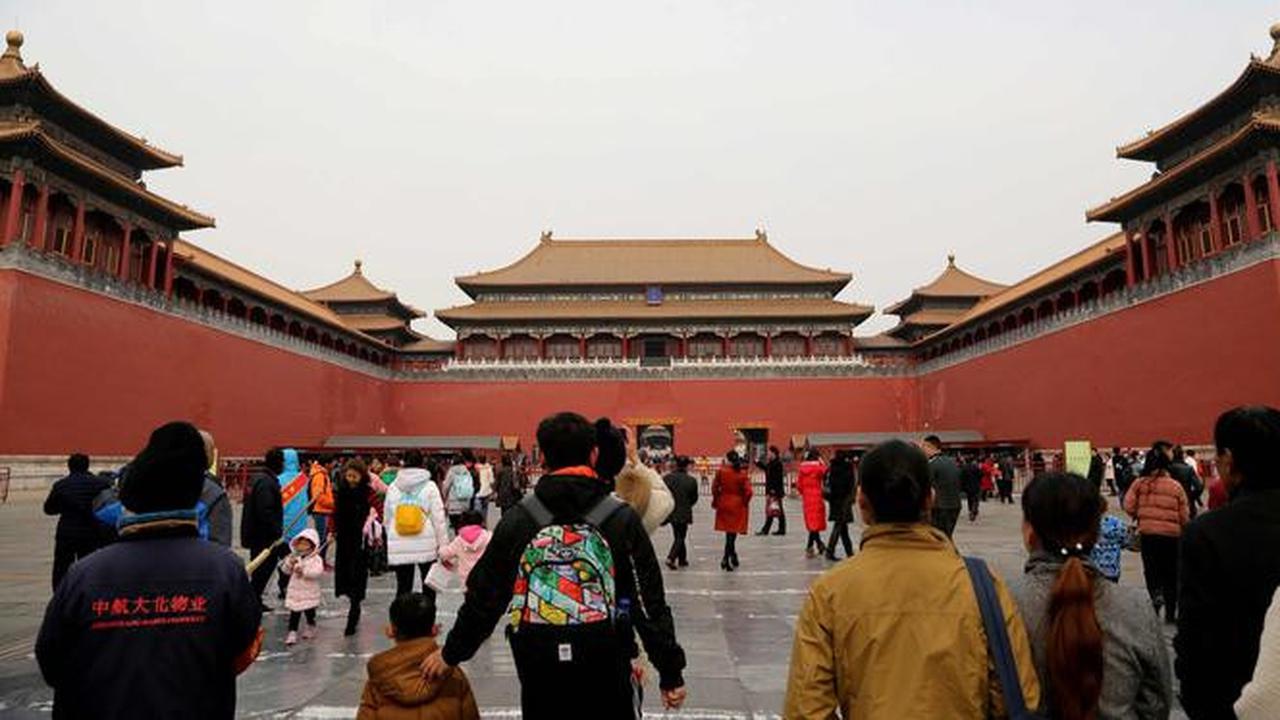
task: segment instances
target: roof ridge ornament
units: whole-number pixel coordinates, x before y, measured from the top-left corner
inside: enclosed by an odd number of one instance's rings
[[[7,32],[5,37],[7,45],[6,49],[0,57],[0,77],[14,77],[28,72],[21,55],[20,49],[24,42],[24,35],[16,29]]]
[[[540,238],[540,242],[545,243],[552,241],[553,231],[550,229],[546,229],[541,232]]]
[[[362,275],[362,267],[363,263],[362,260],[358,258],[354,260],[354,274],[358,275]]]
[[[757,227],[755,231],[755,236],[756,240],[763,243],[767,243],[768,239],[767,231],[764,228],[762,224],[761,226]]]
[[[1266,61],[1267,64],[1276,67],[1280,67],[1280,21],[1272,25],[1269,30],[1269,34],[1273,41],[1273,47],[1269,56]]]
[[[953,251],[947,255],[948,266],[955,268],[955,263],[956,257]]]

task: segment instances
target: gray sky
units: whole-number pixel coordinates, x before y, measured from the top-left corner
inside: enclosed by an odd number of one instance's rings
[[[9,0],[0,13],[26,33],[24,52],[60,90],[112,122],[186,158],[186,167],[149,174],[148,187],[218,218],[218,229],[188,234],[190,239],[293,288],[308,288],[336,280],[361,256],[368,277],[426,311],[465,302],[452,277],[506,264],[530,249],[544,227],[561,236],[748,236],[763,222],[775,244],[800,262],[853,272],[855,281],[840,297],[884,307],[935,276],[952,250],[963,267],[993,280],[1011,282],[1112,232],[1115,226],[1084,224],[1084,210],[1148,178],[1150,166],[1114,159],[1114,147],[1195,107],[1235,79],[1252,53],[1269,53],[1268,26],[1280,17],[1278,3],[1249,0],[1215,3],[1164,0],[1041,2],[696,1],[411,2],[407,0],[222,0],[218,2]],[[442,337],[449,332],[433,320],[417,327]],[[879,316],[861,327],[864,332],[893,324]]]

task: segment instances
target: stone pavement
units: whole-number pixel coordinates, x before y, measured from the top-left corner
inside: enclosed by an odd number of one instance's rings
[[[740,537],[738,545],[742,568],[731,574],[717,569],[722,537],[712,532],[711,511],[704,497],[690,533],[692,567],[666,575],[667,593],[675,614],[679,638],[688,656],[688,703],[681,713],[663,714],[654,684],[647,689],[646,717],[760,720],[778,717],[783,699],[794,621],[810,582],[829,565],[824,559],[805,559],[803,529],[797,500],[787,504],[791,525],[787,537]],[[319,636],[288,651],[282,644],[287,615],[280,610],[264,619],[268,639],[259,661],[239,680],[239,715],[246,718],[353,718],[364,681],[367,658],[390,645],[381,632],[395,582],[391,575],[371,579],[364,623],[355,638],[341,637],[346,604],[329,596],[320,611]],[[32,643],[49,595],[48,576],[52,553],[53,522],[41,514],[39,497],[18,493],[0,508],[0,707],[4,718],[47,718],[52,696],[41,680],[32,653]],[[962,552],[983,557],[1007,577],[1020,573],[1023,560],[1018,507],[987,502],[976,525],[962,518],[955,539]],[[486,718],[519,718],[518,687],[510,654],[498,631],[473,661],[465,665]],[[462,597],[456,590],[442,594],[440,623],[448,628]],[[1125,553],[1124,584],[1141,584],[1142,573],[1137,554]],[[654,543],[664,556],[671,533],[664,527]],[[762,502],[752,507],[759,521]]]

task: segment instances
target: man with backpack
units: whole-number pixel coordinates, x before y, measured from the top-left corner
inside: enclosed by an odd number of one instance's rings
[[[464,603],[443,648],[423,662],[423,675],[435,679],[475,655],[509,605],[511,624],[507,632],[520,682],[523,717],[540,718],[573,715],[587,709],[593,718],[638,718],[639,696],[633,680],[632,661],[638,654],[633,633],[638,633],[657,672],[665,706],[676,709],[684,703],[684,653],[676,640],[673,618],[665,601],[661,571],[649,538],[636,512],[613,496],[591,467],[596,453],[596,428],[583,416],[565,412],[542,420],[536,434],[548,470],[530,494],[499,521],[486,551],[468,577]]]

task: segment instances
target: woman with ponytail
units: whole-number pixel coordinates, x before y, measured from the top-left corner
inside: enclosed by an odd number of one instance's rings
[[[1107,507],[1098,487],[1079,474],[1049,473],[1035,477],[1022,494],[1024,542],[1030,554],[1024,575],[1011,588],[1027,626],[1042,690],[1041,711],[1056,720],[1162,719],[1169,717],[1172,695],[1170,663],[1159,620],[1142,590],[1106,582],[1089,558]]]

